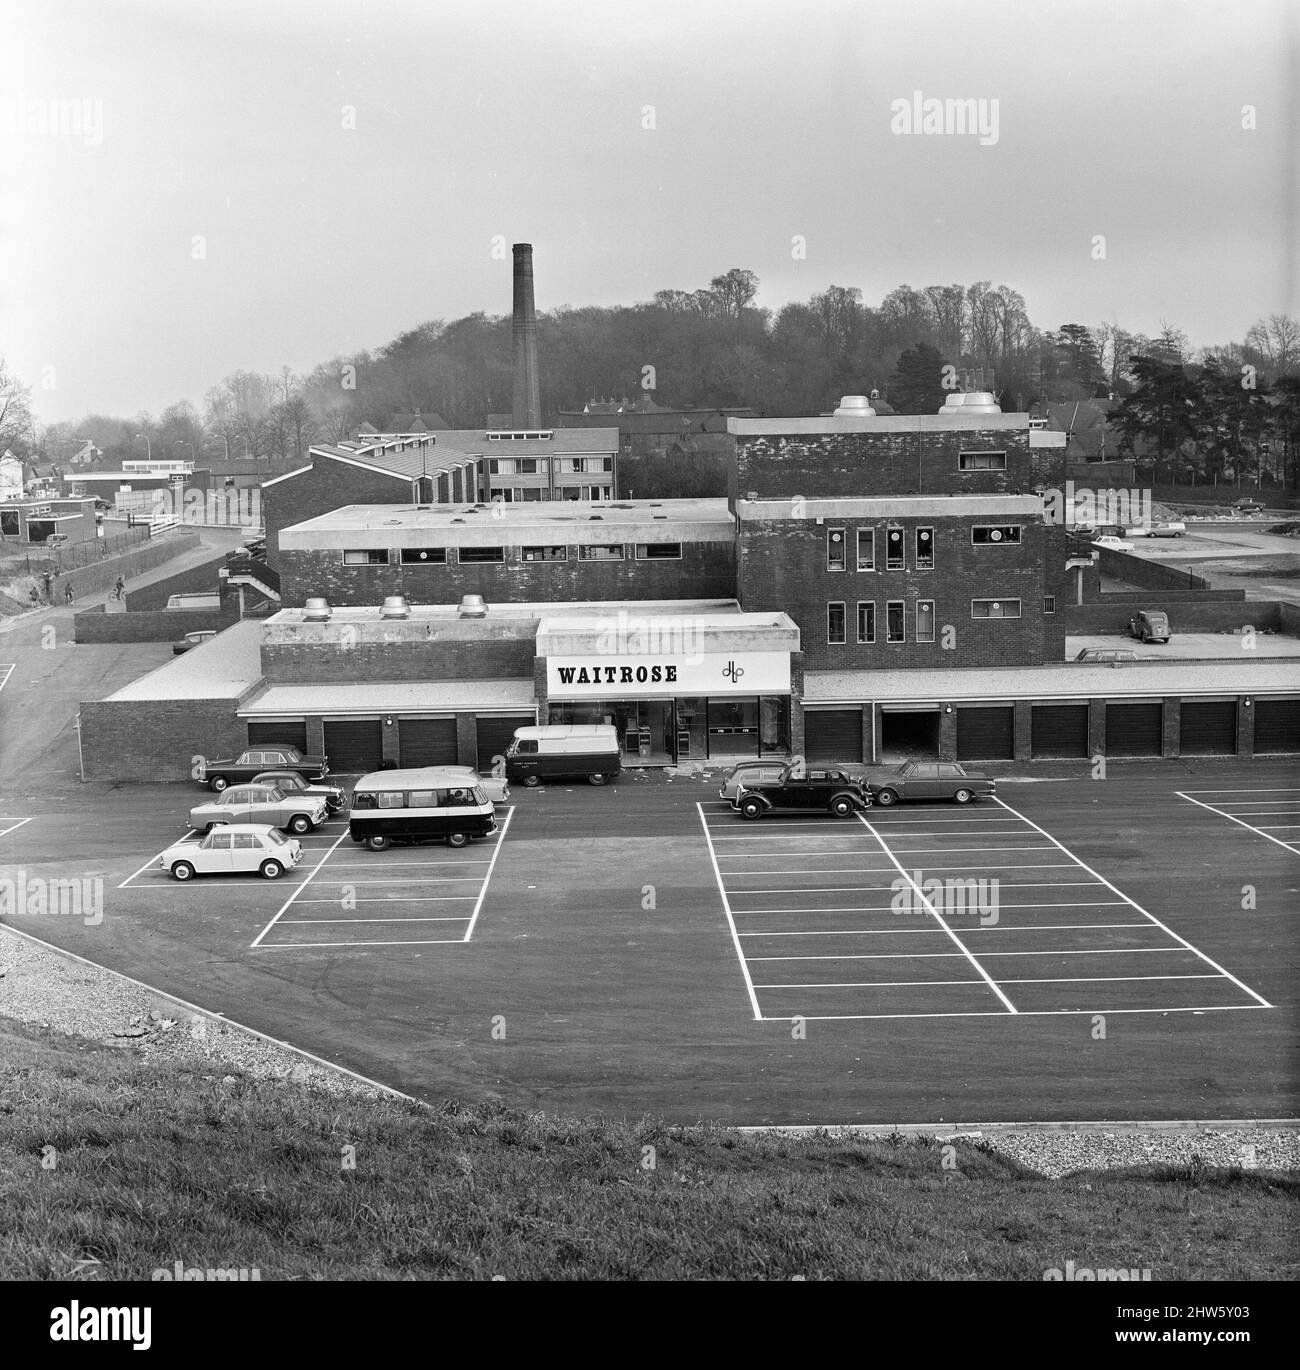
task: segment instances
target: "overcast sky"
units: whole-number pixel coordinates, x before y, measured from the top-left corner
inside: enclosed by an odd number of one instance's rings
[[[1289,0],[982,0],[781,0],[492,0],[165,0],[6,0],[0,105],[0,353],[31,387],[39,421],[75,418],[91,410],[131,415],[203,394],[233,369],[306,369],[337,354],[380,344],[427,319],[510,311],[511,261],[492,256],[493,239],[534,243],[538,309],[641,301],[660,288],[696,289],[733,265],[753,269],[762,281],[758,303],[772,308],[835,284],[857,286],[871,305],[893,286],[989,280],[1019,289],[1037,326],[1109,320],[1152,334],[1166,318],[1202,345],[1240,339],[1253,320],[1274,311],[1297,315],[1296,170],[1300,41]],[[921,97],[997,100],[997,137],[892,133],[892,102]],[[86,101],[82,130],[48,128],[50,101]]]

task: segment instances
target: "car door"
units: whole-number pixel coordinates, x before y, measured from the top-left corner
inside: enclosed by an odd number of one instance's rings
[[[932,799],[938,797],[940,790],[937,764],[930,763],[920,763],[915,766],[907,782],[905,791],[907,799]]]
[[[277,799],[278,791],[265,785],[243,787],[242,792],[245,797],[245,813],[242,822],[279,826],[283,820],[280,804]]]
[[[230,823],[240,823],[246,821],[245,815],[248,809],[246,788],[241,786],[231,786],[219,795],[213,807],[214,821]]]
[[[218,828],[211,833],[203,840],[195,854],[195,868],[204,874],[218,874],[229,873],[232,869],[232,844],[233,834]]]
[[[949,763],[945,764],[941,763],[937,768],[938,776],[935,792],[935,797],[950,799],[959,788],[973,788],[967,780],[962,770],[958,765]]]
[[[232,833],[231,870],[238,872],[257,871],[264,857],[264,852],[261,836],[253,833]]]

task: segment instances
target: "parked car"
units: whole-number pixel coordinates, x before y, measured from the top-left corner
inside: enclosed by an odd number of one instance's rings
[[[186,633],[182,639],[173,642],[172,649],[174,655],[181,655],[200,645],[215,636],[217,630],[197,630]]]
[[[297,794],[307,797],[324,800],[329,813],[336,813],[347,807],[348,800],[346,792],[342,786],[309,784],[296,772],[288,770],[270,770],[255,775],[250,783],[256,785],[272,785],[287,795]]]
[[[178,881],[186,881],[199,874],[258,873],[267,879],[273,879],[302,862],[302,850],[299,841],[286,837],[274,827],[254,824],[232,824],[218,827],[205,836],[186,838],[168,848],[159,858],[159,868],[168,872]]]
[[[229,784],[246,783],[262,771],[275,768],[290,770],[309,780],[318,780],[328,774],[327,758],[306,756],[295,746],[268,743],[246,749],[236,758],[207,761],[199,778],[215,791],[223,791]]]
[[[1238,500],[1231,506],[1234,513],[1241,515],[1251,516],[1263,512],[1266,506],[1261,502],[1255,499],[1246,497]]]
[[[868,782],[874,802],[882,806],[889,806],[901,801],[948,799],[964,805],[976,798],[994,796],[996,780],[980,772],[967,770],[963,765],[953,762],[931,762],[911,761],[887,773],[872,776]]]
[[[272,785],[248,784],[228,787],[214,799],[193,807],[189,813],[190,826],[201,832],[221,823],[248,823],[263,824],[300,834],[311,831],[325,821],[328,811],[325,798],[299,793],[287,793]]]
[[[45,540],[44,545],[48,548],[58,548],[69,544],[71,540],[70,535],[63,533],[55,533],[49,535]]]
[[[508,782],[505,778],[490,775],[484,776],[474,768],[467,766],[448,766],[439,768],[449,774],[459,774],[467,788],[477,787],[483,790],[489,800],[495,804],[503,804],[509,801],[509,791]]]
[[[731,804],[745,819],[756,820],[773,811],[791,809],[828,812],[839,818],[847,818],[872,804],[872,796],[865,784],[838,770],[811,769],[786,764],[775,781],[755,781],[752,786],[743,787]]]
[[[788,763],[783,761],[746,761],[733,766],[725,773],[719,793],[720,798],[731,801],[737,798],[743,788],[759,784],[778,782]]]
[[[1108,534],[1099,536],[1093,539],[1092,546],[1098,548],[1104,547],[1116,550],[1134,550],[1136,544],[1123,538]]]
[[[1172,635],[1167,614],[1162,611],[1140,610],[1130,619],[1129,629],[1132,636],[1144,642],[1168,643]]]
[[[1156,523],[1152,525],[1149,535],[1154,538],[1180,538],[1186,533],[1186,524],[1178,521]]]
[[[1141,659],[1135,651],[1128,649],[1100,648],[1085,648],[1080,650],[1074,659],[1076,662],[1113,663],[1132,661],[1137,661]]]

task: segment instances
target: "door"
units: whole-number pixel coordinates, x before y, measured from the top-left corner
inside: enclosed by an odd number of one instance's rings
[[[494,773],[494,759],[499,756],[503,757],[517,729],[533,725],[536,721],[532,714],[514,715],[479,715],[477,721],[477,768],[481,774],[490,775]]]
[[[323,724],[325,750],[332,771],[356,774],[380,769],[383,761],[382,726],[380,719],[366,720],[327,720]]]
[[[809,760],[860,763],[863,758],[863,714],[860,708],[837,710],[806,710],[804,716],[804,755]]]
[[[1035,705],[1032,710],[1032,755],[1037,758],[1082,758],[1088,756],[1088,704],[1071,705]]]
[[[266,786],[253,786],[246,791],[247,801],[240,821],[280,827],[287,821],[287,816],[282,812],[280,804],[271,797],[276,792]]]
[[[410,768],[457,764],[458,759],[455,717],[436,719],[402,719],[398,720],[400,765]]]
[[[216,830],[204,839],[195,861],[196,868],[205,873],[229,873],[232,869],[232,854],[233,834]]]
[[[905,790],[906,797],[910,799],[933,799],[938,797],[940,784],[938,764],[933,763],[921,763],[916,765],[906,781]]]
[[[1255,722],[1254,749],[1255,753],[1292,753],[1300,751],[1300,698],[1256,700],[1254,707],[1256,713]]]
[[[280,744],[295,747],[306,756],[307,752],[306,724],[303,720],[288,722],[248,721],[248,746]]]
[[[1219,701],[1196,701],[1184,700],[1180,709],[1180,755],[1232,755],[1236,753],[1237,724],[1237,705],[1235,700]]]
[[[1136,703],[1121,703],[1109,702],[1106,707],[1106,755],[1111,756],[1160,756],[1162,735],[1162,706],[1160,702]]]
[[[1014,707],[1009,705],[992,707],[959,707],[957,711],[957,731],[956,751],[958,760],[1010,760],[1014,754]]]

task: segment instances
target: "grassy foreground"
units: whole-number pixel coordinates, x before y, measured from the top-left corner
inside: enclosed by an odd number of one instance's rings
[[[1057,1182],[1041,1179],[977,1144],[753,1138],[720,1129],[560,1118],[448,1103],[432,1110],[385,1102],[347,1102],[288,1083],[261,1083],[146,1064],[110,1049],[0,1023],[0,1278],[148,1279],[155,1267],[256,1268],[262,1279],[427,1278],[1040,1279],[1049,1267],[1151,1269],[1151,1279],[1294,1279],[1299,1272],[1293,1245],[1300,1181],[1295,1175],[1191,1168],[1083,1173]]]

